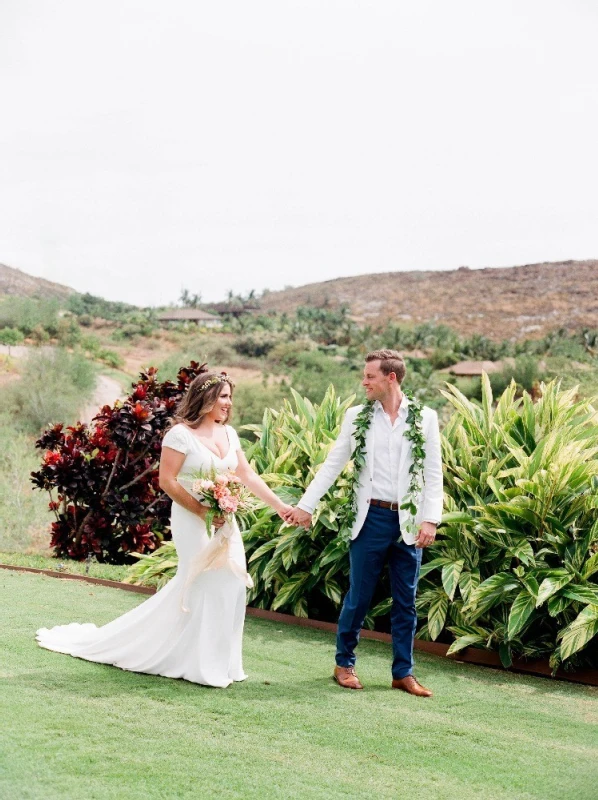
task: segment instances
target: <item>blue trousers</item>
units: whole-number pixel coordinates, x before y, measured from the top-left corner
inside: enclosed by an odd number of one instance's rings
[[[400,527],[397,512],[375,506],[370,508],[364,524],[358,536],[350,545],[350,588],[344,600],[338,624],[336,662],[338,666],[354,666],[356,659],[354,652],[359,640],[359,633],[371,603],[375,588],[385,563],[388,559],[392,594],[391,625],[393,652],[392,675],[395,680],[411,674],[413,667],[413,643],[417,620],[415,605],[415,598],[422,555],[422,550],[400,540]]]

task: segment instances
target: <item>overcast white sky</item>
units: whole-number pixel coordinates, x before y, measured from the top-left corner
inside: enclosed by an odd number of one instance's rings
[[[1,0],[0,11],[0,262],[107,298],[154,305],[177,300],[182,287],[201,292],[205,300],[221,299],[227,291],[272,288],[377,271],[513,265],[536,261],[598,257],[598,4],[593,0],[368,0],[209,0]]]

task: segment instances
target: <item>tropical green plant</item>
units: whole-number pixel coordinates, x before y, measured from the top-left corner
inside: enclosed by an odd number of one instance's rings
[[[315,511],[310,529],[280,525],[273,511],[265,506],[258,511],[244,535],[250,573],[255,583],[248,600],[257,607],[286,610],[298,616],[334,617],[347,584],[348,564],[347,545],[337,540],[339,514],[348,501],[348,471],[344,471]],[[261,425],[247,426],[257,437],[246,453],[254,467],[285,501],[296,504],[326,457],[339,432],[342,420],[354,397],[341,401],[330,385],[320,405],[316,406],[292,389],[293,402],[285,400],[280,411],[267,410]]]
[[[281,609],[299,616],[336,619],[343,592],[347,589],[349,561],[346,543],[337,540],[340,513],[348,501],[350,467],[339,478],[314,514],[311,530],[285,526],[270,508],[262,504],[247,517],[244,537],[247,553],[249,571],[255,584],[248,597],[250,604],[263,608]],[[354,398],[341,401],[331,385],[321,404],[316,406],[292,389],[292,401],[284,400],[281,410],[266,409],[261,424],[244,426],[257,438],[246,449],[247,457],[258,472],[285,501],[295,504],[326,457],[339,432],[343,417]],[[172,568],[173,552],[168,548],[162,548],[130,569],[129,578],[134,583],[162,581],[162,568],[168,576]]]
[[[427,620],[419,636],[436,640],[446,629],[454,640],[448,652],[456,652],[472,644],[498,649],[505,666],[516,656],[531,657],[549,656],[555,669],[561,662],[580,663],[579,653],[598,634],[598,515],[598,413],[588,400],[577,400],[575,390],[562,391],[556,381],[542,388],[542,396],[535,404],[527,393],[517,401],[514,381],[504,392],[494,408],[490,381],[483,375],[481,405],[469,400],[451,385],[444,393],[456,411],[444,431],[443,452],[447,511],[440,534],[422,568],[418,612]],[[590,660],[596,649],[594,640],[584,655]]]
[[[178,566],[178,558],[174,544],[171,540],[163,543],[150,555],[141,553],[134,553],[130,555],[139,560],[129,568],[124,583],[154,586],[158,589],[162,588],[176,573]]]
[[[595,663],[597,653],[598,613],[598,413],[589,401],[577,399],[575,390],[563,391],[556,382],[542,387],[542,395],[536,404],[526,392],[519,399],[514,381],[494,404],[488,376],[483,376],[482,404],[469,400],[452,385],[443,392],[455,411],[443,433],[447,511],[436,544],[428,549],[422,571],[417,607],[422,623],[418,636],[451,642],[450,653],[472,646],[498,649],[506,666],[516,657],[530,658],[550,656],[553,667]],[[352,468],[350,464],[316,509],[311,529],[285,527],[270,509],[262,506],[251,516],[245,538],[250,572],[255,584],[248,600],[253,605],[321,619],[334,619],[348,583],[348,549],[336,536],[348,501]],[[319,407],[292,391],[293,402],[286,400],[279,411],[266,410],[261,424],[247,426],[257,439],[246,451],[254,466],[283,499],[295,504],[321,465],[338,434],[343,415],[354,399],[340,402],[332,386]],[[172,570],[173,552],[149,556],[133,569],[134,582],[160,579],[160,558],[166,570]],[[383,578],[365,624],[370,625],[390,611],[388,584]]]

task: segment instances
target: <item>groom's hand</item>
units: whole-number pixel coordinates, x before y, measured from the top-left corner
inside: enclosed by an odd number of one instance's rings
[[[312,515],[308,512],[303,510],[296,507],[293,510],[292,514],[287,521],[290,525],[305,527],[305,529],[309,529],[312,519]]]
[[[414,545],[418,548],[424,548],[430,545],[435,541],[436,535],[436,524],[428,522],[422,522]]]

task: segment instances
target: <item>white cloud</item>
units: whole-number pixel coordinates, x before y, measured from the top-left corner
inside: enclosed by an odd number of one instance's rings
[[[595,42],[597,14],[593,3],[529,0],[525,3],[341,1],[133,2],[63,0],[59,3],[5,1],[0,9],[0,146],[4,157],[0,172],[0,261],[114,299],[155,304],[176,299],[183,285],[211,300],[222,297],[227,289],[273,288],[373,271],[515,264],[548,259],[595,257],[598,250],[595,138],[598,117]]]

